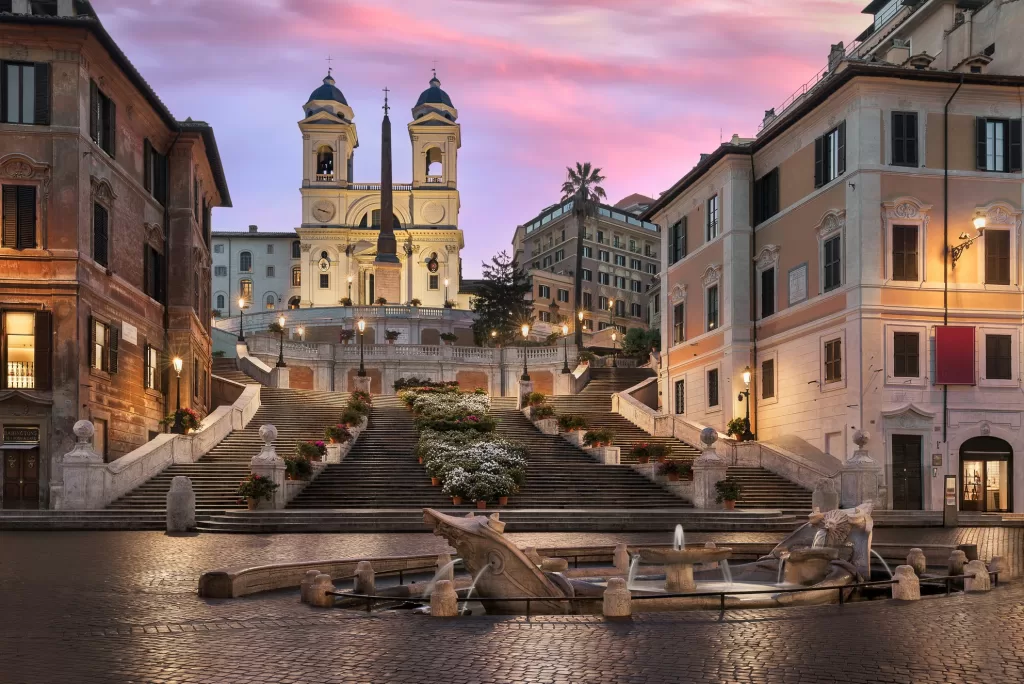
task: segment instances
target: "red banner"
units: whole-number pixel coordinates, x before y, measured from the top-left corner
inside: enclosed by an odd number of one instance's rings
[[[936,331],[936,375],[935,384],[944,385],[975,385],[975,327],[937,326]]]

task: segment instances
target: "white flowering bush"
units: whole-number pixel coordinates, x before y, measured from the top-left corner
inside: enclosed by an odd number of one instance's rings
[[[413,410],[417,415],[442,418],[453,418],[471,415],[482,415],[488,412],[491,404],[488,395],[468,394],[447,392],[437,393],[422,393],[414,399],[412,406]]]

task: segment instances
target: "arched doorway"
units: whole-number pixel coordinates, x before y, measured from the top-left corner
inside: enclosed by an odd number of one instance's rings
[[[961,510],[987,512],[1008,512],[1012,510],[1012,476],[1013,450],[1010,444],[999,438],[988,436],[979,436],[968,440],[960,447],[960,477],[961,487],[960,504]]]

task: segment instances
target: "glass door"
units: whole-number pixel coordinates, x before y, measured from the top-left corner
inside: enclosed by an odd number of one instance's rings
[[[985,462],[981,461],[964,461],[961,482],[962,493],[961,500],[961,510],[970,511],[984,511],[984,492],[985,480],[984,476]]]
[[[992,512],[1008,512],[1010,503],[1009,489],[1010,483],[1009,463],[1004,460],[972,460],[963,462],[961,497],[961,509],[967,511]]]

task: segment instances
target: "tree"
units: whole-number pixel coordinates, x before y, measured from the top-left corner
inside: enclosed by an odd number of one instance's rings
[[[628,330],[623,339],[622,346],[622,350],[625,355],[641,358],[648,357],[652,349],[660,348],[660,330],[656,329],[645,330],[641,328],[632,328]]]
[[[562,187],[562,200],[574,199],[573,210],[577,226],[576,264],[574,278],[574,292],[576,305],[581,308],[582,294],[583,245],[586,218],[596,214],[596,204],[607,197],[605,191],[600,185],[605,179],[600,168],[592,168],[590,161],[580,164],[576,161],[575,168],[567,167],[567,178]],[[576,322],[575,342],[579,349],[583,347],[582,326]]]
[[[483,263],[483,283],[473,302],[473,310],[476,315],[476,320],[473,325],[474,335],[477,344],[482,345],[491,339],[492,330],[497,332],[497,341],[506,344],[515,340],[523,323],[532,323],[532,303],[526,297],[532,292],[532,286],[526,274],[507,252],[503,251],[491,258],[491,264]]]

